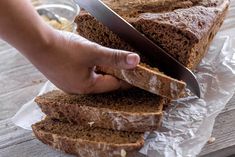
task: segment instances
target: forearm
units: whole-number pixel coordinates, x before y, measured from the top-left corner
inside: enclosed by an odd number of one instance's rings
[[[96,65],[111,66],[115,68],[126,69],[134,68],[139,62],[139,56],[130,52],[106,48],[87,40],[78,35],[72,33],[56,31],[42,21],[40,17],[31,5],[29,0],[0,0],[0,37],[16,48],[23,54],[53,83],[58,87],[63,90],[70,93],[96,93],[105,92],[117,89],[123,86],[123,83],[111,76],[107,75],[100,75],[95,73],[94,69]]]
[[[44,23],[40,17],[34,9],[29,0],[5,0],[0,2],[0,37],[7,42],[12,45],[31,60],[41,54],[31,54],[34,53],[38,53],[34,50],[39,50],[43,47],[46,47],[51,45],[53,41],[52,39],[54,32],[48,25]]]

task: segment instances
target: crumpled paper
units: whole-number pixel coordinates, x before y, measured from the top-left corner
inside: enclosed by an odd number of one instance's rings
[[[193,157],[199,154],[201,150],[208,140],[211,135],[214,123],[216,117],[222,110],[233,95],[235,90],[235,28],[232,27],[235,26],[235,0],[231,4],[229,14],[226,19],[223,26],[220,31],[216,36],[211,45],[209,51],[199,65],[195,73],[200,84],[203,98],[199,99],[194,96],[189,96],[185,98],[172,102],[164,113],[162,125],[159,131],[151,133],[146,133],[146,138],[144,147],[139,151],[149,157]],[[36,105],[33,100],[23,105],[23,106],[12,119],[15,124],[23,128],[30,130],[31,128],[31,124],[41,120],[44,116],[37,105]],[[55,88],[50,82],[47,82],[41,90],[39,95]]]

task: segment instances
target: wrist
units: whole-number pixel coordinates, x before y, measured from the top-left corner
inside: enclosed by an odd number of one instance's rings
[[[31,42],[32,44],[30,49],[34,49],[34,51],[35,52],[31,51],[32,53],[37,52],[44,53],[42,52],[46,52],[46,50],[51,49],[51,46],[52,48],[54,44],[55,46],[56,32],[56,31],[45,23],[44,24],[42,21],[41,26],[39,26],[36,35],[37,33],[35,40]]]
[[[54,46],[56,41],[55,42],[56,36],[56,31],[52,28],[42,21],[34,31],[35,31],[34,36],[31,36],[31,37],[28,44],[23,44],[26,45],[25,49],[22,50],[22,52],[28,59],[33,61],[33,60],[42,58],[47,55]]]
[[[26,47],[25,48],[20,50],[23,55],[35,66],[43,73],[45,73],[46,70],[52,61],[55,56],[55,50],[54,50],[56,46],[57,33],[56,30],[55,30],[42,21],[42,24],[35,29],[35,27],[34,26],[35,33],[35,37],[31,38],[32,39],[28,41],[28,44],[21,44]]]

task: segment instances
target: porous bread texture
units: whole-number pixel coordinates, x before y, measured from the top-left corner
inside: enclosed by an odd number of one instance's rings
[[[177,80],[167,76],[162,73],[156,68],[152,69],[151,67],[146,64],[139,64],[135,69],[129,70],[124,70],[106,67],[97,66],[97,70],[113,75],[135,86],[148,91],[155,94],[172,99],[177,99],[184,96],[186,84],[182,81]],[[108,30],[108,28],[103,26],[102,24],[97,22],[93,17],[86,13],[80,17],[82,18],[77,18],[76,22],[78,23],[79,34],[85,37],[102,45],[113,48],[129,50],[130,51],[135,51],[130,46],[118,38],[115,34]],[[145,57],[141,55],[142,60],[148,60],[143,58]],[[155,79],[156,77],[156,81],[154,81]]]
[[[195,6],[203,6],[207,7],[212,6],[217,6],[221,4],[221,0],[103,0],[103,2],[114,10],[120,15],[125,18],[128,17],[137,17],[139,14],[148,12],[149,13],[158,13],[169,12],[178,9],[185,8],[189,8]]]
[[[143,133],[134,133],[115,131],[104,129],[92,127],[86,127],[63,122],[57,120],[53,120],[49,118],[47,118],[40,122],[33,125],[32,126],[33,131],[35,135],[40,141],[57,149],[59,149],[67,153],[73,154],[79,157],[132,157],[143,146],[144,142]]]
[[[226,14],[226,10],[228,9],[228,3],[224,2],[221,6],[211,7],[197,6],[186,9],[179,9],[172,12],[162,14],[148,13],[141,14],[138,18],[131,21],[134,27],[144,34],[150,39],[159,45],[175,58],[187,67],[191,69],[195,69],[208,49],[211,41],[219,29],[221,25]]]
[[[149,131],[158,129],[161,121],[163,104],[167,103],[168,100],[147,92],[140,89],[131,89],[126,91],[118,91],[107,93],[102,94],[86,95],[70,95],[58,90],[56,91],[49,92],[36,98],[35,101],[46,115],[50,117],[58,119],[62,119],[75,124],[92,126],[106,128],[116,130],[128,131],[141,132]]]
[[[114,76],[131,84],[135,86],[160,96],[165,97],[172,100],[173,99],[177,99],[184,96],[185,92],[186,83],[182,82],[184,81],[179,81],[168,76],[158,71],[158,69],[154,69],[145,65],[139,65],[135,68],[130,70],[120,69],[122,70],[109,67],[105,67],[97,66],[96,69],[98,71],[104,72]]]
[[[143,3],[139,1],[107,0],[103,1],[121,15],[138,30],[141,32],[154,42],[159,45],[175,58],[191,70],[195,69],[208,49],[211,41],[219,29],[227,12],[229,4],[229,0],[220,1],[216,0],[211,0],[207,1],[203,0],[187,1],[178,1],[170,0],[166,1],[158,0],[154,0]],[[123,70],[106,67],[98,67],[102,72],[110,74],[135,86],[161,96],[171,99],[177,99],[184,96],[186,83],[178,81],[167,76],[158,71],[151,70],[151,68],[143,66],[141,64],[132,70]],[[77,23],[77,32],[81,35],[90,40],[105,46],[117,49],[121,49],[136,52],[131,46],[122,40],[115,34],[89,14],[83,10],[76,18],[75,22]],[[140,54],[142,62],[155,68],[153,63],[149,62],[143,52],[138,54]],[[145,70],[146,78],[142,74],[144,68]],[[152,82],[153,78],[157,78],[157,81]],[[162,10],[157,8],[157,6],[161,6]],[[134,9],[128,9],[131,5]],[[148,9],[150,5],[154,9]],[[176,5],[179,7],[171,7]],[[135,13],[131,14],[133,10]],[[126,77],[127,75],[131,77]]]
[[[142,4],[137,1],[132,1],[125,3],[121,0],[120,1],[112,0],[105,0],[104,2],[121,15],[137,29],[144,34],[150,39],[159,45],[175,58],[187,67],[194,70],[207,50],[211,40],[218,30],[223,21],[225,15],[229,5],[229,0],[219,1],[215,0],[205,1],[201,0],[195,1],[180,1],[173,3],[173,0],[165,1],[158,0],[150,1],[146,4]],[[100,23],[93,17],[85,11],[81,11],[80,15],[76,18],[75,22],[78,24],[77,31],[78,33],[88,39],[108,47],[132,51],[136,51],[133,48],[113,33],[106,27]],[[180,5],[179,9],[166,7],[170,4],[183,3],[187,2],[191,4],[190,6]],[[161,4],[167,8],[163,11],[155,8]],[[128,8],[132,6],[136,12],[135,16],[131,16],[131,9]],[[145,9],[149,4],[153,5],[153,9]],[[132,2],[137,6],[139,7],[133,7]],[[145,57],[142,51],[142,57]]]
[[[104,3],[110,7],[116,12],[123,17],[136,17],[138,14],[148,12],[165,12],[180,8],[184,8],[193,6],[193,2],[189,0],[103,0]]]

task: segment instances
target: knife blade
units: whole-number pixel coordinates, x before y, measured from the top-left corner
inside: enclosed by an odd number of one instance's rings
[[[139,52],[143,54],[155,64],[153,65],[159,69],[159,70],[172,77],[179,80],[183,80],[187,84],[187,88],[196,95],[200,98],[200,87],[195,75],[186,67],[171,56],[161,48],[137,30],[130,24],[116,13],[110,8],[100,0],[74,0],[80,7],[84,9],[97,19],[100,22],[109,28],[112,32],[116,34],[122,39],[128,43]]]

